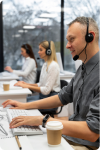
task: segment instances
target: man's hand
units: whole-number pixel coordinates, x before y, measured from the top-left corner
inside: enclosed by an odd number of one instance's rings
[[[19,116],[14,118],[13,118],[10,124],[10,128],[16,128],[16,127],[24,125],[37,126],[42,124],[42,121],[44,116]]]
[[[9,105],[11,105],[13,106],[9,109],[27,109],[27,103],[22,103],[17,101],[11,100],[6,100],[6,101],[2,103],[3,107],[4,108]]]

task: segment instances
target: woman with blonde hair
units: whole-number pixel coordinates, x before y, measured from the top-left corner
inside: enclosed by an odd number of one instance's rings
[[[38,53],[41,59],[43,59],[45,62],[42,67],[40,76],[39,83],[33,84],[28,84],[24,82],[20,82],[20,81],[15,84],[16,86],[20,86],[24,88],[28,88],[33,91],[37,92],[40,94],[37,96],[31,96],[27,98],[27,100],[28,102],[37,100],[45,98],[51,96],[58,94],[58,93],[60,90],[60,70],[59,66],[57,62],[55,47],[54,43],[53,41],[47,42],[49,41],[44,41],[39,44],[39,49]]]

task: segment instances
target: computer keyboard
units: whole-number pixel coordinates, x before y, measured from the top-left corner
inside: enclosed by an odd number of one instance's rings
[[[40,126],[32,126],[24,125],[16,128],[12,128],[13,135],[30,135],[39,134],[43,134],[43,131],[38,127]],[[9,124],[12,120],[14,118],[18,116],[31,116],[27,110],[13,109],[7,109],[6,112],[7,110],[7,115],[9,122]]]

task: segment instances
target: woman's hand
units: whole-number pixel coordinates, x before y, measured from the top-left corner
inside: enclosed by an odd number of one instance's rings
[[[7,66],[3,69],[8,71],[10,72],[13,72],[12,68],[9,66]]]
[[[6,100],[6,101],[2,103],[4,109],[7,105],[11,105],[13,106],[9,109],[29,109],[27,107],[27,103],[22,103],[17,101],[11,100]]]
[[[10,124],[10,128],[16,128],[16,127],[24,125],[37,126],[42,124],[42,121],[44,116],[19,116],[14,118],[13,118]]]
[[[27,83],[23,81],[19,81],[15,83],[14,86],[16,86],[21,83],[26,84],[27,84]]]
[[[19,81],[13,85],[16,86],[20,86],[24,88],[28,88],[28,84],[23,81]]]

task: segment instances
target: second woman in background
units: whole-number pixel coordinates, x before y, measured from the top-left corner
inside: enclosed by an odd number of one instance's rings
[[[36,96],[31,96],[27,98],[28,103],[29,101],[33,101],[37,99],[37,100],[51,96],[58,94],[58,93],[60,90],[60,69],[58,64],[57,61],[56,55],[54,42],[53,41],[47,42],[49,41],[44,41],[39,44],[39,49],[38,53],[41,59],[43,59],[45,62],[42,67],[40,77],[39,83],[33,84],[28,84],[24,82],[18,82],[14,85],[19,86],[20,86],[24,88],[29,88],[29,89],[39,93],[39,97],[36,98]]]
[[[25,56],[25,62],[22,68],[22,70],[14,70],[9,66],[5,67],[5,71],[6,70],[10,72],[14,72],[13,73],[17,74],[17,75],[22,77],[22,81],[26,82],[27,83],[35,83],[36,82],[36,78],[37,64],[35,59],[34,54],[30,45],[28,44],[23,44],[21,47],[21,54],[24,58]]]

